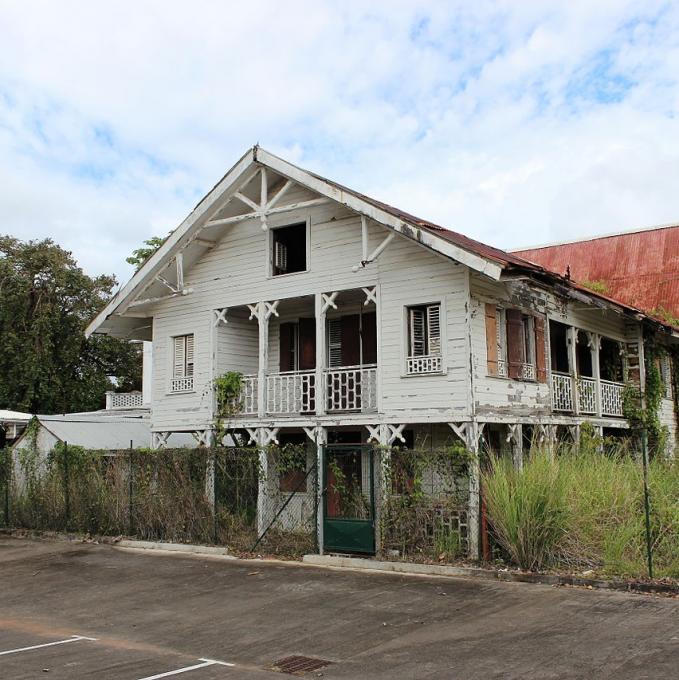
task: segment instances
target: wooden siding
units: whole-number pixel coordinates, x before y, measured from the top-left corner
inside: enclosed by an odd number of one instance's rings
[[[505,416],[521,417],[528,416],[546,416],[551,414],[550,382],[542,383],[488,376],[488,356],[486,347],[485,304],[490,303],[517,307],[528,313],[545,315],[549,319],[597,333],[619,341],[625,340],[625,323],[621,315],[575,302],[565,302],[548,292],[532,289],[523,282],[495,282],[472,272],[471,277],[471,326],[474,405],[475,411],[480,417]],[[548,372],[550,355],[548,333],[546,333],[546,356]]]
[[[380,356],[384,413],[391,418],[407,421],[424,416],[459,419],[469,414],[468,337],[466,331],[466,304],[468,297],[468,269],[399,236],[389,245],[376,262],[354,273],[351,268],[361,260],[361,219],[339,204],[330,204],[269,218],[271,228],[310,219],[310,256],[307,272],[268,277],[268,233],[262,230],[259,221],[251,220],[231,225],[215,248],[209,251],[185,273],[186,285],[194,291],[189,295],[160,302],[154,308],[154,364],[152,425],[155,430],[173,430],[203,427],[209,420],[210,397],[207,393],[212,371],[211,357],[212,309],[237,307],[263,300],[282,299],[281,308],[294,304],[290,298],[326,292],[379,285],[381,337]],[[443,351],[445,374],[405,377],[405,306],[442,301],[444,330]],[[195,335],[195,384],[193,393],[169,394],[168,346],[171,336],[191,332]],[[250,373],[255,367],[251,359],[257,350],[256,322],[251,321],[236,349],[244,365],[228,367]],[[269,368],[278,370],[278,318],[271,319]],[[369,252],[373,251],[389,233],[386,229],[369,223]],[[295,188],[286,193],[286,202],[302,201],[313,197],[313,193]],[[220,346],[226,342],[230,332],[219,331]],[[306,299],[303,306],[310,309],[311,299]]]

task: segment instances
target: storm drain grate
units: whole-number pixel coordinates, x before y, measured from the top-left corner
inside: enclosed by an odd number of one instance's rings
[[[290,674],[302,674],[320,669],[333,663],[326,660],[297,655],[286,657],[275,662],[272,667],[276,670]]]

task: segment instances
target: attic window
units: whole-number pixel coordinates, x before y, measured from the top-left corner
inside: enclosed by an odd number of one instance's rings
[[[306,271],[307,267],[307,226],[305,222],[293,225],[272,229],[271,252],[272,275],[275,276]]]

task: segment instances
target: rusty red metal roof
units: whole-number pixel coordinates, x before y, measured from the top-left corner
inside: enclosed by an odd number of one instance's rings
[[[607,286],[606,295],[656,316],[659,310],[664,309],[675,317],[679,317],[679,225],[676,225],[599,237],[585,240],[515,251],[514,255],[520,256],[563,276],[569,268],[571,278],[581,284],[591,282],[602,282]]]

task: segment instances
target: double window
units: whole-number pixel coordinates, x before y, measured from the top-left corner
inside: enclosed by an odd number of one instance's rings
[[[178,336],[173,338],[173,367],[171,385],[171,392],[191,391],[194,387],[194,334]]]
[[[489,303],[486,307],[485,317],[486,322],[487,369],[489,375],[529,381],[537,380],[541,382],[546,381],[545,336],[545,323],[542,317],[526,314],[519,310],[500,307]]]
[[[407,307],[408,339],[407,374],[436,373],[441,372],[442,368],[441,310],[440,303]]]

